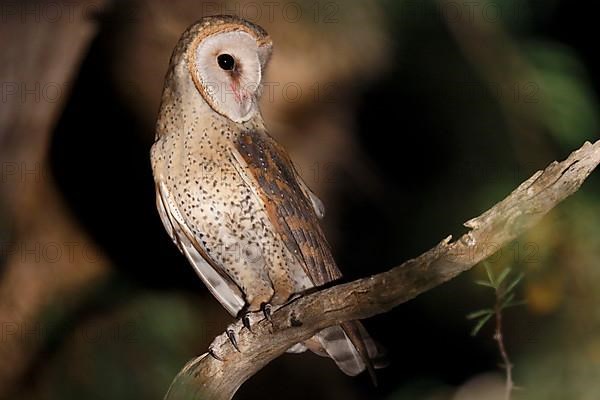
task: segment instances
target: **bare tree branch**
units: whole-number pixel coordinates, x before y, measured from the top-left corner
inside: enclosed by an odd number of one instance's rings
[[[188,363],[175,379],[166,399],[230,399],[244,382],[294,344],[307,339],[322,329],[345,321],[367,318],[387,311],[457,276],[491,255],[540,221],[546,214],[567,197],[576,192],[584,181],[600,162],[600,140],[594,144],[587,143],[561,163],[555,162],[523,183],[506,198],[480,216],[464,224],[471,230],[453,243],[450,236],[427,252],[386,272],[367,278],[325,289],[299,299],[274,312],[271,324],[264,320],[256,323],[251,333],[238,322],[230,327],[238,335],[238,346],[241,352],[235,350],[224,333],[216,338],[212,346],[223,362],[205,354]]]

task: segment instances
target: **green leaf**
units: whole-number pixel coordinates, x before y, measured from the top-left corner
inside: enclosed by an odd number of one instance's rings
[[[489,263],[488,262],[484,262],[484,266],[489,280],[489,283],[493,286],[490,286],[496,288],[497,286],[495,283],[495,281],[493,271]]]
[[[512,268],[508,267],[505,269],[504,269],[497,279],[496,281],[496,285],[499,286],[501,285],[510,273]]]
[[[530,82],[521,84],[517,88],[517,92],[524,106],[530,104],[540,110],[539,117],[554,139],[564,148],[570,148],[590,138],[590,132],[598,131],[600,127],[600,116],[598,112],[598,99],[592,88],[591,80],[580,57],[570,49],[559,44],[535,41],[525,47],[525,54],[529,57],[535,72]]]
[[[506,308],[506,306],[514,300],[515,296],[515,294],[513,293],[509,293],[503,301],[500,307],[502,309]]]
[[[485,309],[477,311],[476,311],[467,315],[466,318],[469,320],[477,319],[481,317],[486,316],[490,314],[493,314],[494,311],[491,309]]]
[[[526,305],[527,303],[527,301],[525,300],[522,300],[518,301],[514,301],[510,302],[504,306],[505,309],[519,306]]]
[[[517,285],[521,282],[524,277],[524,275],[525,274],[521,273],[511,282],[513,283],[509,284],[504,292],[504,294],[507,294],[513,291]]]
[[[489,321],[493,314],[489,314],[489,315],[482,317],[477,323],[471,332],[471,336],[476,336],[488,321]]]
[[[491,288],[494,288],[494,286],[490,283],[486,281],[478,280],[477,280],[474,282],[478,285]]]

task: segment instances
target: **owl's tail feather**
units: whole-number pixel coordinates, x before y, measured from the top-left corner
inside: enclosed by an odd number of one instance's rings
[[[374,370],[387,366],[384,351],[370,336],[360,322],[356,321],[342,323],[340,326],[335,326],[324,329],[312,338],[305,342],[306,347],[317,354],[332,358],[343,372],[348,375],[353,376],[357,375],[367,369],[375,386],[377,382]]]

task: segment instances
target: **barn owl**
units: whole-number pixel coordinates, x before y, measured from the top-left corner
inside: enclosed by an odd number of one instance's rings
[[[268,318],[272,309],[285,304],[291,297],[339,279],[341,275],[319,223],[324,214],[324,206],[298,174],[286,152],[268,133],[258,106],[262,79],[272,51],[272,42],[264,29],[234,16],[214,16],[204,18],[190,27],[182,36],[173,53],[166,78],[151,156],[158,211],[168,233],[210,291],[231,315],[243,318],[244,324],[249,324],[248,315],[263,315]],[[358,320],[322,330],[312,338],[291,348],[289,352],[301,352],[309,349],[318,354],[332,358],[344,373],[353,376],[367,369],[372,373],[374,360],[378,359],[378,348]]]

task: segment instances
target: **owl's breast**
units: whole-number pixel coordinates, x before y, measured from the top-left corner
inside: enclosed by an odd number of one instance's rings
[[[265,211],[254,195],[251,189],[241,177],[232,162],[229,148],[226,141],[206,135],[201,135],[197,140],[189,140],[182,138],[176,140],[168,139],[156,143],[153,152],[163,154],[159,157],[154,157],[162,173],[161,179],[188,228],[199,242],[206,248],[210,256],[225,266],[232,264],[232,253],[244,251],[260,244],[265,240],[268,231]]]

